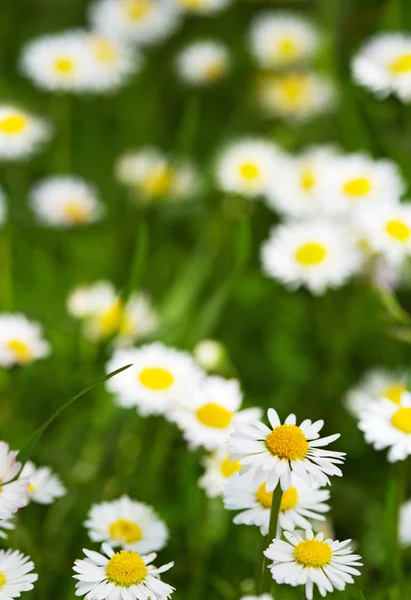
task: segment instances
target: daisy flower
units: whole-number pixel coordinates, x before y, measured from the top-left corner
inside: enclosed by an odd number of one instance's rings
[[[102,217],[104,210],[97,196],[95,188],[78,177],[68,176],[52,176],[37,183],[32,190],[30,198],[31,206],[39,221],[46,225],[64,228],[80,226],[97,221]]]
[[[193,390],[202,382],[203,373],[188,353],[171,348],[159,343],[154,343],[137,348],[117,349],[106,366],[107,373],[117,369],[124,365],[132,363],[132,367],[106,382],[107,390],[116,395],[116,402],[123,407],[136,407],[141,416],[157,415],[162,414],[168,417],[171,410],[178,403],[192,397]]]
[[[359,555],[352,554],[349,544],[351,540],[341,542],[330,539],[324,539],[324,534],[320,533],[315,536],[310,529],[297,535],[290,532],[283,532],[287,541],[275,539],[264,553],[267,558],[273,561],[269,567],[274,581],[280,584],[287,584],[292,586],[305,585],[306,600],[312,600],[314,587],[317,586],[322,597],[335,589],[340,591],[344,590],[347,584],[354,583],[353,575],[361,575],[355,567],[362,566]]]
[[[340,433],[323,438],[318,437],[325,421],[320,420],[313,423],[307,419],[302,422],[300,426],[296,426],[296,415],[290,414],[282,425],[275,409],[270,408],[267,414],[272,430],[260,421],[249,424],[234,423],[234,432],[228,440],[232,458],[239,461],[242,466],[241,475],[251,469],[257,482],[265,482],[267,492],[273,491],[279,482],[284,493],[292,486],[291,474],[294,473],[309,485],[317,484],[321,486],[330,485],[328,475],[342,476],[342,471],[335,465],[343,463],[345,453],[321,449],[340,437]]]
[[[229,68],[230,59],[227,47],[221,43],[210,40],[193,42],[182,49],[178,55],[176,61],[177,71],[181,79],[189,84],[196,86],[209,85],[214,83],[225,77]]]
[[[63,496],[68,492],[57,475],[53,473],[50,467],[36,467],[31,461],[25,462],[25,464],[18,478],[22,478],[28,481],[28,485],[29,499],[34,502],[41,504],[52,504],[54,500]]]
[[[15,107],[8,105],[0,105],[0,159],[5,160],[14,160],[23,159],[33,154],[50,138],[51,132],[51,128],[45,121],[34,116],[27,112]]]
[[[353,60],[352,69],[354,79],[360,84],[374,92],[378,97],[383,98],[392,93],[396,94],[402,101],[407,102],[411,101],[411,35],[400,32],[392,32],[377,35],[366,41]]]
[[[95,542],[106,542],[113,547],[119,546],[124,549],[144,554],[149,552],[161,550],[165,546],[168,536],[167,528],[162,520],[160,520],[152,508],[146,504],[132,500],[126,495],[116,500],[92,505],[85,523],[90,539]]]
[[[297,62],[310,59],[316,53],[319,42],[318,30],[306,19],[289,12],[264,12],[259,15],[252,24],[250,35],[250,49],[259,66],[264,69],[268,69],[289,66]]]
[[[273,492],[267,492],[265,482],[257,483],[250,474],[244,475],[235,474],[228,480],[223,492],[225,509],[242,511],[234,517],[233,523],[237,524],[254,525],[259,526],[263,536],[268,534]],[[322,521],[326,518],[322,514],[329,511],[330,506],[324,503],[330,498],[330,493],[315,486],[309,486],[293,474],[291,479],[293,484],[282,494],[278,524],[279,529],[277,537],[280,537],[280,530],[292,531],[297,528],[311,528],[313,520]]]
[[[22,365],[30,363],[38,359],[47,357],[51,351],[49,343],[42,336],[42,328],[38,323],[30,321],[22,314],[12,314],[4,313],[0,315],[0,365],[4,367],[9,368],[15,365]]]
[[[3,519],[8,519],[21,508],[28,504],[28,479],[23,479],[15,480],[22,466],[16,459],[19,451],[10,451],[9,446],[6,442],[2,441],[0,443],[0,521]]]
[[[195,359],[200,366],[207,371],[212,371],[217,369],[221,365],[225,358],[225,350],[223,345],[216,340],[206,339],[197,343],[193,350],[193,354]]]
[[[281,173],[283,159],[282,155],[273,144],[260,139],[250,138],[231,143],[219,156],[216,166],[216,177],[218,185],[224,192],[240,194],[249,198],[254,198],[265,193],[271,179]]]
[[[273,227],[268,240],[264,242],[261,252],[262,263],[264,272],[272,278],[282,281],[291,291],[302,285],[306,286],[313,294],[323,294],[327,288],[341,287],[345,282],[358,271],[361,265],[361,254],[350,237],[347,228],[342,224],[324,220],[302,222],[292,222]]]
[[[358,384],[346,393],[345,403],[348,409],[353,414],[358,417],[362,411],[375,401],[383,397],[386,398],[396,405],[400,404],[401,396],[406,390],[407,375],[405,371],[391,371],[379,368],[373,368],[365,373]]]
[[[174,563],[169,563],[158,568],[151,564],[156,557],[155,552],[144,557],[133,551],[123,550],[116,552],[107,544],[102,544],[102,550],[103,554],[85,549],[83,551],[86,556],[84,560],[76,560],[73,568],[76,573],[73,577],[78,580],[76,584],[76,596],[84,596],[89,600],[117,600],[121,598],[129,600],[140,600],[145,597],[154,600],[165,600],[169,598],[175,589],[161,580],[160,575],[172,567]]]
[[[21,593],[33,589],[33,583],[38,579],[38,575],[32,572],[34,568],[34,564],[29,557],[24,555],[18,551],[14,551],[10,550],[0,550],[0,594],[3,600],[10,600],[13,598],[20,597]]]
[[[212,15],[223,10],[230,4],[232,0],[174,0],[177,7],[189,13],[197,14],[203,16]]]
[[[407,547],[411,546],[411,500],[407,500],[401,507],[399,517],[399,538],[400,542],[403,547]]]
[[[226,447],[221,447],[210,454],[203,459],[203,463],[205,470],[198,483],[200,488],[204,489],[207,497],[212,498],[221,496],[228,480],[242,468],[238,461],[230,461],[231,456]]]

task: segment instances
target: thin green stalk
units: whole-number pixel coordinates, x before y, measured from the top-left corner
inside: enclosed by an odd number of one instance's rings
[[[407,479],[409,464],[408,460],[403,460],[398,463],[396,471],[397,484],[396,503],[396,507],[394,523],[395,530],[393,533],[395,541],[393,557],[393,574],[394,572],[396,582],[400,591],[403,591],[404,583],[404,577],[402,549],[399,539],[399,521],[401,508],[406,498],[407,484]]]
[[[272,540],[276,538],[280,508],[283,493],[280,486],[278,484],[273,493],[270,515],[269,528],[267,536],[265,538],[265,550]],[[267,559],[263,552],[261,555],[261,565],[259,581],[257,583],[258,594],[260,595],[264,593],[270,593],[272,581],[270,573],[267,568]]]
[[[13,278],[12,273],[13,269],[12,258],[12,229],[10,224],[7,224],[1,233],[0,238],[0,251],[2,270],[1,306],[3,310],[12,311],[13,309]]]

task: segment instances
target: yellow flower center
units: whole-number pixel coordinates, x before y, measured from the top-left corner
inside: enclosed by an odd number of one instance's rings
[[[159,367],[147,367],[140,372],[139,377],[140,383],[144,386],[152,390],[157,391],[163,391],[169,388],[173,385],[174,381],[174,376],[167,370],[163,368]]]
[[[298,426],[285,424],[277,427],[268,435],[265,442],[268,449],[273,455],[285,460],[296,460],[304,458],[307,454],[309,447],[308,442],[302,431]]]
[[[208,80],[214,81],[222,77],[225,70],[225,65],[223,60],[217,60],[205,67],[203,71],[204,77]]]
[[[54,68],[59,74],[64,75],[70,75],[74,72],[75,66],[75,64],[73,60],[69,58],[65,57],[60,57],[54,61]]]
[[[370,192],[371,188],[371,183],[367,178],[363,177],[359,177],[346,182],[343,186],[343,191],[350,196],[363,196]]]
[[[313,170],[311,166],[307,165],[308,166],[303,167],[301,171],[300,178],[300,185],[303,190],[308,192],[312,190],[316,183],[316,179]]]
[[[298,248],[295,254],[296,261],[305,266],[311,266],[320,264],[326,258],[327,252],[323,245],[316,243],[313,242],[304,244]]]
[[[284,512],[293,509],[296,505],[298,501],[298,494],[296,488],[291,487],[283,493],[280,506],[280,511]]]
[[[240,173],[243,178],[250,181],[254,181],[259,178],[260,174],[260,170],[258,166],[253,163],[249,162],[245,162],[240,165],[239,168]]]
[[[411,407],[402,407],[395,412],[391,418],[392,425],[404,433],[411,434]]]
[[[392,237],[398,241],[403,242],[407,241],[411,234],[410,228],[404,223],[400,221],[396,220],[391,221],[387,222],[385,228],[387,233]]]
[[[132,21],[138,21],[144,18],[151,9],[151,0],[126,0],[125,5],[126,14],[128,18]]]
[[[142,182],[141,187],[144,194],[148,196],[165,196],[169,191],[173,181],[173,174],[169,166],[165,164],[153,169]]]
[[[393,383],[384,389],[381,394],[383,397],[387,398],[392,402],[396,404],[400,404],[401,396],[406,390],[406,385],[403,383]]]
[[[36,491],[36,486],[34,486],[31,482],[28,486],[28,492],[32,493]]]
[[[0,132],[7,134],[17,134],[22,132],[25,128],[27,124],[27,119],[23,115],[19,114],[15,114],[4,118],[0,122]]]
[[[198,420],[203,424],[209,427],[220,429],[225,429],[231,424],[233,413],[229,411],[223,407],[215,403],[210,402],[204,405],[197,409],[196,414]]]
[[[3,588],[6,583],[7,580],[5,574],[2,572],[0,572],[0,591]]]
[[[95,36],[92,40],[92,45],[95,57],[97,61],[107,64],[111,65],[117,61],[119,53],[116,45],[106,38],[98,36]]]
[[[221,471],[222,474],[224,478],[228,478],[235,474],[235,473],[240,471],[241,467],[239,460],[232,461],[228,460],[230,459],[230,455],[228,455],[222,462],[220,467]]]
[[[282,97],[282,99],[285,105],[299,105],[304,98],[307,92],[307,87],[308,79],[302,74],[288,74],[278,79],[277,84]]]
[[[285,58],[290,59],[294,58],[297,53],[297,46],[296,42],[292,37],[284,36],[280,42],[278,46],[278,50],[280,55]]]
[[[64,207],[64,214],[66,218],[70,223],[75,224],[82,224],[88,221],[90,216],[90,207],[83,202],[79,200],[70,200]]]
[[[20,362],[29,362],[33,359],[33,355],[31,350],[29,346],[23,342],[17,339],[13,339],[8,341],[7,346],[8,350],[12,352],[16,360]]]
[[[137,542],[141,540],[143,536],[141,528],[134,522],[123,519],[118,519],[109,526],[109,533],[111,538],[121,542],[123,541],[128,544]]]
[[[148,570],[141,556],[135,552],[129,551],[120,551],[113,555],[107,565],[106,570],[106,574],[109,581],[120,587],[129,587],[133,585],[136,585],[146,578]]]
[[[407,73],[411,71],[411,53],[406,53],[397,57],[388,64],[388,68],[392,73],[400,75]]]
[[[265,482],[263,482],[259,487],[256,493],[256,498],[262,507],[269,509],[271,508],[272,502],[273,492],[268,492],[266,491]]]
[[[110,308],[104,313],[99,317],[99,323],[103,336],[108,337],[118,332],[122,321],[123,315],[123,303],[121,299],[117,298],[112,304]]]
[[[313,540],[306,540],[297,544],[294,550],[294,557],[297,563],[303,567],[316,568],[321,568],[327,565],[331,561],[333,554],[332,549],[327,542],[311,539]]]

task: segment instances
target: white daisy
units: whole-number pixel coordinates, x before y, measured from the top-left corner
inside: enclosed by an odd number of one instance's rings
[[[52,176],[37,183],[32,190],[30,198],[31,206],[39,221],[46,225],[65,228],[80,226],[97,221],[102,217],[104,210],[98,198],[95,188],[78,177],[68,176]]]
[[[38,579],[38,575],[32,572],[34,568],[34,564],[29,557],[24,555],[18,551],[14,551],[10,550],[0,550],[0,597],[4,600],[9,600],[13,598],[20,597],[21,593],[33,589],[33,583]]]
[[[205,471],[198,482],[200,488],[203,488],[208,498],[213,498],[221,495],[229,478],[230,478],[242,468],[238,461],[230,461],[231,456],[225,446],[216,450],[204,458],[203,461]]]
[[[212,371],[217,369],[223,362],[225,358],[225,348],[221,343],[215,340],[205,339],[197,343],[193,350],[193,354],[195,359],[201,367],[207,371]]]
[[[189,13],[197,14],[205,16],[209,15],[213,15],[218,12],[223,10],[230,4],[232,0],[173,0],[178,8],[182,9]]]
[[[8,105],[0,105],[0,160],[12,160],[23,159],[29,156],[35,152],[50,138],[51,132],[51,127],[45,121],[34,116],[27,112],[15,107]]]
[[[335,288],[344,285],[350,277],[358,271],[361,265],[361,255],[350,236],[347,228],[342,224],[335,222],[323,220],[302,222],[290,222],[272,228],[268,240],[264,242],[261,252],[263,270],[268,276],[281,281],[292,290],[304,285],[314,294],[323,294],[327,288]]]
[[[259,527],[263,536],[268,534],[273,492],[267,492],[265,482],[257,483],[250,474],[242,475],[236,474],[229,478],[223,492],[225,509],[242,511],[232,519],[235,524],[255,525]],[[283,492],[280,507],[277,537],[280,537],[280,530],[292,531],[297,528],[311,528],[313,520],[321,521],[326,518],[322,514],[328,512],[330,506],[324,503],[330,498],[330,493],[315,486],[309,486],[293,474],[291,478],[292,484],[287,490]]]
[[[8,519],[21,508],[28,504],[28,479],[23,479],[15,480],[22,466],[16,459],[19,451],[9,451],[9,445],[5,442],[0,440],[0,520],[4,519]]]
[[[399,527],[398,531],[400,542],[403,547],[407,547],[411,546],[411,500],[408,500],[401,506],[399,518]]]
[[[192,42],[181,50],[177,57],[176,64],[178,73],[181,79],[186,82],[195,86],[210,85],[222,79],[227,73],[230,61],[228,49],[224,44],[212,40]]]
[[[216,166],[216,178],[219,186],[224,192],[240,194],[252,198],[265,194],[271,179],[280,176],[283,162],[282,153],[271,143],[261,139],[251,138],[231,143],[221,154],[218,158]]]
[[[51,351],[49,343],[42,336],[42,328],[38,323],[30,321],[22,314],[10,314],[4,313],[0,315],[0,365],[7,368],[17,365],[22,365],[30,363],[38,359],[47,357]]]
[[[345,400],[346,406],[354,415],[358,417],[362,411],[375,401],[383,397],[398,405],[400,402],[402,394],[406,391],[407,375],[406,371],[391,371],[379,368],[373,368],[365,373],[358,384],[347,392]]]
[[[290,12],[265,12],[258,15],[252,24],[250,35],[250,43],[251,51],[260,67],[267,69],[288,66],[297,62],[312,58],[317,50],[319,42],[318,32],[311,22],[301,16],[296,15]]]
[[[324,539],[324,534],[320,533],[315,536],[311,530],[297,534],[284,532],[287,542],[276,538],[264,553],[267,558],[273,561],[269,568],[274,581],[280,584],[287,584],[292,586],[305,585],[306,599],[312,600],[314,587],[317,586],[320,594],[324,596],[335,589],[340,591],[345,590],[346,584],[354,583],[353,575],[361,575],[355,567],[362,566],[359,555],[352,554],[349,546],[350,540],[342,542]]]
[[[64,496],[68,492],[58,476],[54,473],[52,471],[50,467],[36,467],[31,461],[25,462],[25,464],[18,478],[25,478],[28,482],[29,499],[40,504],[51,504],[57,498]]]
[[[160,520],[152,508],[146,504],[132,500],[126,495],[116,500],[92,505],[85,523],[90,539],[95,542],[107,542],[113,547],[119,546],[124,549],[144,554],[160,550],[165,546],[168,536],[167,528],[162,520]]]
[[[169,598],[175,589],[160,580],[160,575],[172,567],[174,563],[169,563],[158,568],[151,564],[156,557],[155,552],[146,556],[141,556],[133,551],[123,550],[116,552],[107,544],[102,544],[103,554],[85,549],[83,551],[87,558],[82,560],[76,560],[73,568],[76,573],[73,577],[78,580],[76,584],[76,596],[85,596],[87,600],[135,600],[149,599],[156,600],[165,600]]]
[[[154,343],[137,348],[117,349],[106,366],[107,373],[131,363],[133,366],[106,382],[107,389],[116,396],[116,400],[119,405],[125,407],[135,406],[140,414],[144,416],[163,414],[167,417],[176,404],[192,397],[193,389],[199,385],[203,377],[203,373],[188,353],[167,347],[160,343]]]
[[[411,34],[399,32],[390,32],[377,35],[366,41],[354,59],[352,65],[353,77],[360,84],[370,89],[383,99],[392,92],[405,102],[409,102],[411,98]]]
[[[343,463],[345,453],[321,449],[340,437],[340,433],[323,438],[318,437],[325,421],[320,420],[313,423],[308,419],[304,420],[300,426],[296,426],[296,415],[290,414],[282,425],[275,409],[270,408],[267,413],[272,430],[260,421],[249,424],[234,423],[234,432],[228,440],[233,460],[238,459],[242,467],[241,474],[251,470],[256,481],[266,482],[266,492],[272,492],[280,481],[282,491],[288,490],[292,486],[291,476],[293,472],[310,485],[314,482],[321,486],[331,484],[327,475],[342,476],[342,471],[335,465]]]

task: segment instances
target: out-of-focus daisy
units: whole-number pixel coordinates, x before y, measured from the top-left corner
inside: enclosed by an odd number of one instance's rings
[[[271,178],[278,177],[281,171],[283,157],[273,144],[260,139],[250,138],[231,143],[219,156],[216,167],[216,177],[219,187],[226,192],[240,194],[250,198],[256,197],[265,193]]]
[[[195,359],[201,367],[207,371],[212,371],[218,368],[224,360],[225,356],[225,350],[223,345],[219,342],[215,340],[210,340],[202,340],[196,344],[193,350],[193,354]]]
[[[54,500],[63,496],[68,492],[60,479],[55,473],[53,473],[50,467],[37,467],[30,461],[25,463],[19,477],[28,480],[28,485],[29,499],[34,502],[41,504],[51,504]]]
[[[77,177],[67,176],[53,176],[41,181],[35,185],[31,192],[30,202],[33,210],[39,220],[44,224],[52,226],[66,228],[80,226],[99,220],[103,214],[104,210],[97,196],[96,191],[93,186]]]
[[[136,73],[139,69],[142,62],[140,55],[134,49],[129,46],[98,32],[94,32],[87,35],[87,41],[89,46],[90,56],[92,62],[89,83],[90,91],[96,91],[103,92],[116,90],[127,81],[131,74]]]
[[[123,550],[116,552],[107,544],[102,544],[102,550],[103,554],[85,549],[83,550],[86,558],[82,560],[76,560],[73,568],[76,573],[73,577],[77,579],[75,596],[85,596],[89,600],[117,600],[121,598],[129,600],[140,600],[144,598],[154,598],[158,600],[167,600],[175,589],[160,580],[160,575],[172,567],[174,563],[169,563],[158,568],[151,564],[156,558],[156,554],[152,553],[146,556],[142,556],[134,551]]]
[[[106,383],[107,389],[114,394],[119,405],[126,407],[135,406],[142,416],[162,414],[169,416],[171,410],[178,403],[192,397],[193,390],[202,382],[203,373],[188,353],[167,347],[160,343],[153,343],[139,348],[117,349],[107,364],[106,369],[108,373],[130,363],[134,365]]]
[[[181,9],[185,10],[186,12],[195,14],[204,15],[212,15],[226,8],[230,4],[232,0],[173,0],[176,5]]]
[[[227,47],[222,43],[210,40],[194,42],[188,45],[181,50],[177,57],[177,70],[180,77],[183,81],[195,86],[210,85],[224,78],[229,68],[230,59]]]
[[[218,376],[209,376],[202,381],[200,386],[189,396],[183,398],[182,402],[172,410],[171,417],[183,432],[184,437],[188,443],[190,448],[196,448],[201,446],[208,450],[212,450],[225,445],[226,440],[233,430],[233,424],[237,422],[248,423],[261,418],[261,409],[255,408],[240,410],[243,398],[238,380],[227,380]]]
[[[319,37],[317,30],[307,19],[289,12],[264,12],[255,19],[251,27],[250,40],[251,51],[260,67],[266,69],[287,66],[303,60],[310,59],[315,53],[318,47]]]
[[[336,95],[335,86],[331,80],[319,74],[312,72],[289,72],[282,74],[262,74],[257,84],[257,93],[260,105],[264,113],[268,116],[299,120],[305,120],[331,111],[335,107]]]
[[[352,65],[353,77],[360,84],[370,89],[382,98],[393,92],[402,100],[408,103],[411,99],[411,35],[399,32],[391,32],[377,35],[366,41],[354,59]]]
[[[312,600],[314,587],[317,586],[322,597],[336,589],[340,591],[344,590],[347,584],[354,583],[353,575],[361,575],[356,567],[362,566],[360,555],[352,554],[349,546],[350,540],[342,542],[324,539],[324,534],[320,533],[315,536],[310,529],[297,535],[290,532],[284,532],[286,542],[276,538],[264,553],[267,558],[273,561],[269,566],[274,581],[280,584],[287,584],[292,586],[305,585],[306,599]]]
[[[342,471],[335,465],[343,463],[345,453],[321,449],[340,437],[340,433],[323,438],[318,437],[325,421],[320,420],[313,423],[307,419],[302,422],[300,426],[296,426],[296,415],[290,414],[282,425],[275,410],[270,408],[267,413],[272,430],[260,421],[249,424],[234,423],[234,432],[228,440],[233,460],[238,460],[242,466],[241,474],[251,470],[254,474],[255,480],[261,483],[265,480],[266,492],[272,492],[279,482],[283,491],[288,490],[292,484],[291,476],[293,472],[309,485],[315,482],[322,487],[331,483],[327,475],[342,476]]]
[[[126,43],[135,42],[139,44],[152,45],[160,42],[170,35],[176,28],[179,22],[179,12],[172,0],[100,0],[91,5],[90,18],[93,28],[111,37],[117,38]]]
[[[28,479],[23,479],[15,480],[22,466],[16,459],[19,451],[10,451],[9,446],[6,442],[2,441],[0,443],[0,519],[8,519],[21,508],[27,505],[28,501]]]
[[[11,518],[8,518],[0,520],[0,538],[5,539],[7,539],[8,535],[8,531],[15,529],[15,523],[13,519]]]
[[[14,551],[10,550],[0,550],[0,595],[3,600],[9,600],[13,598],[20,597],[22,592],[28,591],[33,589],[33,583],[38,579],[38,575],[32,572],[34,568],[34,564],[29,557],[24,555],[18,551]]]
[[[0,105],[0,159],[5,160],[12,160],[23,159],[29,156],[38,150],[41,145],[48,140],[51,134],[51,128],[45,121],[34,116],[27,112],[15,107],[8,105]]]
[[[107,542],[113,547],[119,546],[124,549],[144,554],[149,552],[161,550],[165,545],[168,537],[167,527],[150,506],[133,500],[126,495],[116,500],[93,505],[90,510],[85,525],[91,540],[95,542]]]
[[[42,336],[43,334],[42,327],[37,323],[30,321],[22,314],[10,314],[4,313],[0,315],[0,365],[7,368],[17,365],[24,365],[32,362],[38,359],[47,357],[50,353],[50,345]]]
[[[272,228],[269,238],[263,245],[261,254],[263,269],[267,275],[281,281],[292,290],[304,285],[314,294],[322,294],[328,288],[334,288],[342,286],[353,275],[358,271],[361,263],[360,253],[351,239],[348,230],[344,225],[329,221],[319,220],[304,222],[292,222],[280,225]]]
[[[358,427],[364,433],[364,437],[367,443],[372,444],[376,450],[382,450],[389,447],[387,458],[389,462],[395,462],[406,459],[411,453],[411,394],[408,392],[403,392],[399,403],[393,402],[387,398],[383,398],[374,402],[369,404],[360,414]]]
[[[365,373],[357,385],[347,392],[345,401],[347,407],[353,414],[357,416],[373,402],[383,397],[398,405],[402,395],[406,390],[407,375],[405,371],[389,371],[385,369],[377,368],[373,368]]]
[[[221,495],[229,478],[230,478],[242,468],[238,461],[231,461],[230,456],[226,447],[222,447],[212,453],[204,458],[204,462],[205,472],[199,480],[199,486],[205,490],[206,495],[210,498],[216,497]]]
[[[398,531],[400,542],[403,547],[407,547],[411,546],[411,500],[408,500],[401,506],[399,518],[399,529]]]

